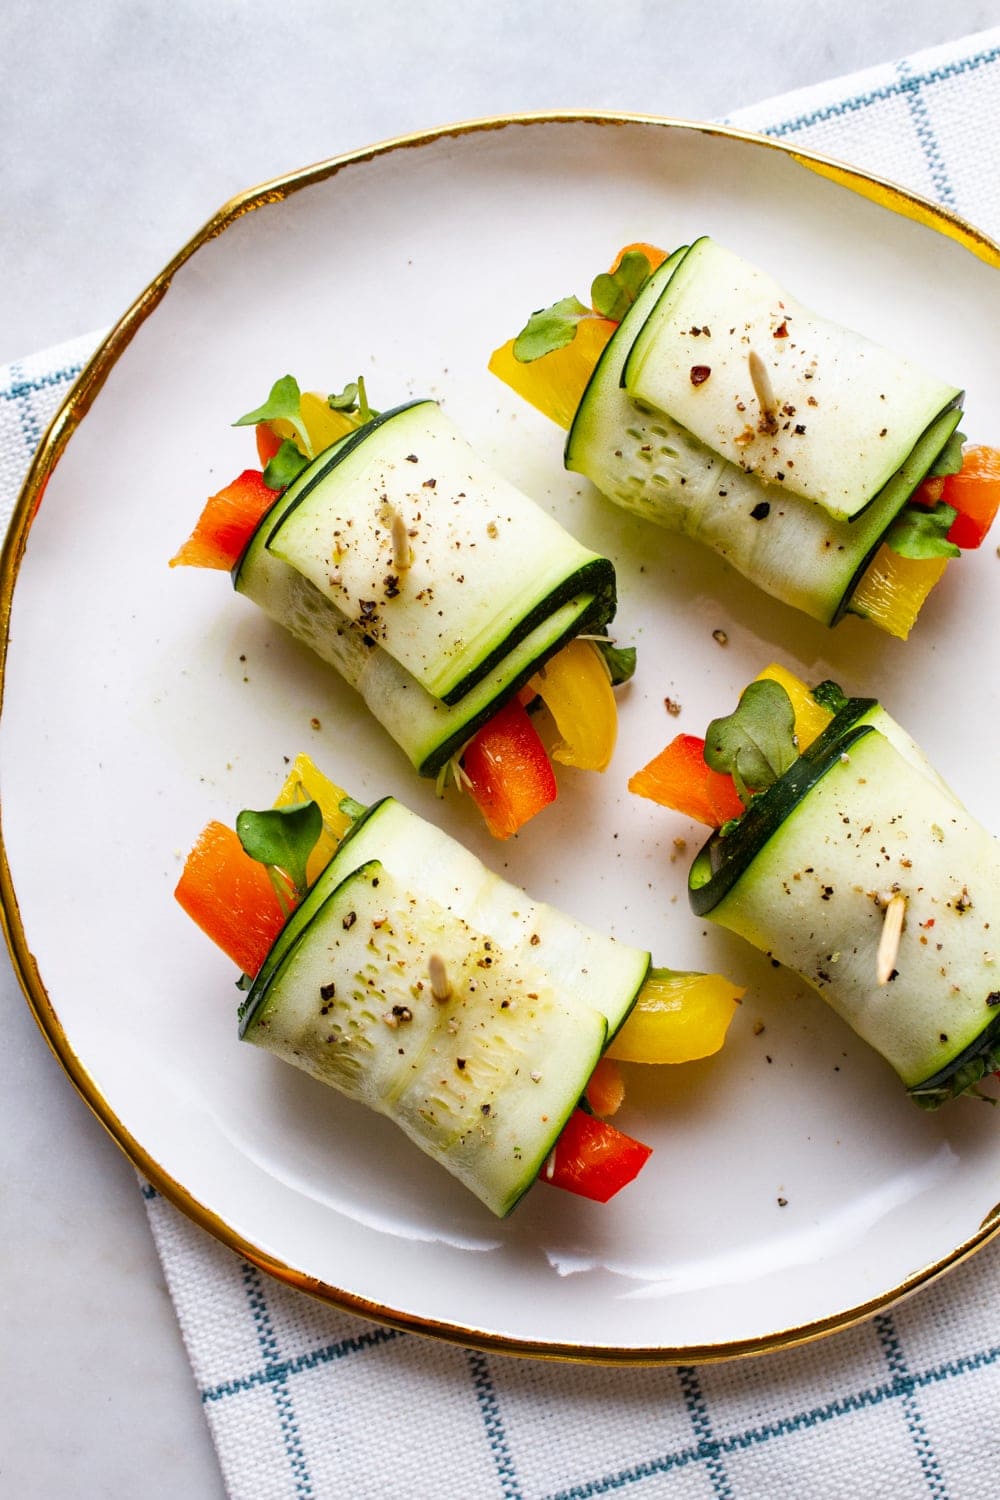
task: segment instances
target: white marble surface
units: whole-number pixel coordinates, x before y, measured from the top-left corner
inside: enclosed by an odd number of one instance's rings
[[[206,218],[232,194],[286,170],[410,130],[483,115],[547,109],[616,109],[708,119],[790,89],[860,69],[998,23],[998,6],[976,0],[868,0],[863,8],[828,0],[788,0],[778,11],[729,0],[510,0],[502,7],[471,0],[430,0],[424,5],[291,0],[279,7],[251,1],[92,0],[85,18],[30,0],[6,0],[1,9],[4,64],[0,106],[3,201],[0,225],[0,362],[111,323]],[[219,1496],[223,1486],[149,1232],[133,1169],[82,1105],[45,1046],[7,964],[0,958],[0,990],[5,1042],[0,1054],[2,1225],[0,1236],[0,1492],[25,1499]]]

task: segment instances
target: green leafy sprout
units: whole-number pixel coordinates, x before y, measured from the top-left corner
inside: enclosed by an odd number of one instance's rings
[[[368,405],[364,376],[359,376],[356,382],[351,382],[338,394],[332,394],[327,397],[327,403],[332,410],[350,414],[357,411],[359,418],[359,425],[363,425],[379,414]]]
[[[301,409],[302,393],[296,378],[290,374],[282,377],[273,384],[266,401],[234,422],[234,427],[255,426],[259,423],[283,420],[292,425],[296,439],[284,439],[264,469],[263,478],[268,487],[278,490],[286,488],[308,465],[316,455]],[[329,395],[326,402],[331,409],[349,415],[357,413],[357,426],[361,427],[378,414],[369,405],[363,376],[359,376],[356,382],[349,383],[342,392]]]
[[[960,556],[961,548],[947,540],[947,534],[955,520],[957,513],[955,508],[943,502],[939,502],[932,507],[916,504],[907,504],[892,521],[883,539],[888,546],[902,557],[916,559]]]
[[[618,647],[608,640],[598,640],[594,642],[601,653],[608,668],[613,686],[617,687],[629,681],[635,674],[638,650],[633,646]]]
[[[255,426],[259,423],[284,419],[291,424],[296,434],[301,452],[309,459],[315,456],[309,435],[301,416],[301,391],[297,381],[292,375],[285,375],[274,383],[266,401],[234,422],[234,426]]]
[[[290,911],[288,895],[290,889],[297,902],[303,898],[308,888],[307,862],[323,830],[323,818],[320,806],[315,800],[260,811],[246,810],[240,812],[236,821],[236,833],[245,852],[253,859],[265,866],[285,915]]]
[[[752,681],[744,690],[733,714],[713,720],[706,733],[704,759],[711,769],[732,775],[737,792],[746,806],[754,794],[771,786],[789,769],[798,757],[793,706],[785,689],[776,681],[765,678]]]
[[[941,501],[932,506],[910,500],[894,518],[883,538],[884,542],[900,556],[912,559],[960,556],[961,548],[946,539],[957,513],[954,508]],[[965,437],[960,431],[954,431],[928,472],[927,478],[939,478],[958,473],[962,469]]]
[[[597,316],[620,322],[631,306],[651,273],[650,261],[642,251],[629,251],[624,255],[618,268],[612,273],[604,272],[595,277],[591,287],[591,305],[587,306],[574,296],[565,297],[547,308],[534,312],[513,343],[514,357],[520,362],[529,363],[570,344],[576,336],[577,328],[583,320]]]

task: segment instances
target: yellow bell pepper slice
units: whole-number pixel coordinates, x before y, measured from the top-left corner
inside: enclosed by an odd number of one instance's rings
[[[771,663],[758,674],[758,680],[769,679],[778,682],[787,692],[795,714],[795,732],[799,752],[805,750],[830,722],[833,714],[815,701],[807,684],[787,669],[776,663]]]
[[[347,796],[346,792],[323,775],[307,755],[300,753],[296,758],[274,802],[275,808],[313,800],[319,805],[323,818],[323,829],[307,863],[307,879],[311,885],[329,862],[352,821],[349,815],[341,811],[340,806]]]
[[[711,1056],[722,1048],[729,1025],[745,991],[719,974],[689,973],[661,969],[651,971],[630,1014],[604,1055],[625,1062],[660,1064],[676,1064]]]
[[[902,557],[886,544],[882,544],[850,599],[851,612],[861,614],[898,639],[906,639],[929,593],[941,577],[949,561],[947,557],[920,559]]]
[[[599,356],[618,325],[612,321],[595,316],[581,319],[572,342],[533,361],[523,362],[515,358],[513,338],[493,352],[488,368],[524,399],[563,428],[568,431]]]
[[[529,690],[540,697],[551,715],[561,738],[550,750],[551,757],[560,764],[603,772],[611,761],[617,737],[617,706],[608,668],[599,650],[593,642],[578,637],[566,645],[529,680]]]
[[[305,391],[301,396],[299,410],[302,423],[307,433],[314,456],[324,451],[346,434],[363,424],[358,411],[351,413],[332,409],[324,396],[315,392]],[[279,418],[271,421],[267,424],[276,437],[293,441],[300,447],[297,431],[287,419]]]

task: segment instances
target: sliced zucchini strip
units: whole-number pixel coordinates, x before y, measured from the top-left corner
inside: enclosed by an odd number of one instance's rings
[[[434,401],[410,404],[361,431],[285,509],[267,538],[267,551],[309,579],[338,609],[377,642],[432,695],[453,705],[561,604],[585,591],[602,598],[606,618],[612,606],[614,583],[612,563],[583,547],[542,509],[480,460]]]
[[[933,422],[960,400],[961,391],[858,333],[811,312],[765,273],[706,236],[692,245],[644,325],[628,357],[623,376],[629,395],[641,404],[666,413],[723,458],[781,493],[787,490],[824,508],[835,519],[848,520],[856,516],[880,493]]]

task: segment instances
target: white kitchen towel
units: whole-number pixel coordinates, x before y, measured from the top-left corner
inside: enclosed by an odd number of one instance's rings
[[[992,1483],[1000,1467],[1000,1243],[987,1247],[967,1265],[861,1326],[797,1350],[703,1367],[638,1369],[573,1366],[472,1351],[379,1327],[289,1291],[234,1256],[146,1186],[149,1217],[230,1493],[236,1500],[557,1500],[609,1495],[746,1500],[901,1500],[971,1496]],[[870,72],[773,100],[733,116],[728,123],[776,136],[877,172],[941,202],[1000,239],[1000,33],[999,29]],[[0,517],[6,518],[41,432],[98,339],[95,335],[0,370]]]

